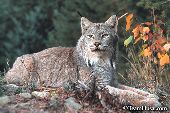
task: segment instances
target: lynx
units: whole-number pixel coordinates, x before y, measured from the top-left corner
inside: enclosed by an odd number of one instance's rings
[[[25,85],[23,84],[33,83],[37,86],[47,86],[56,87],[60,86],[69,81],[76,83],[80,81],[87,86],[91,88],[95,85],[99,90],[102,86],[108,89],[110,94],[118,97],[120,101],[130,103],[131,105],[138,106],[144,105],[153,106],[162,106],[158,101],[157,96],[141,90],[122,85],[118,84],[116,76],[116,46],[118,39],[116,32],[117,32],[117,20],[115,15],[112,15],[106,22],[102,23],[94,23],[90,21],[84,17],[81,18],[81,25],[82,35],[78,41],[76,47],[74,48],[57,47],[49,48],[40,52],[31,54],[24,55],[17,58],[13,65],[12,69],[8,71],[5,77],[7,82],[16,84]]]
[[[90,21],[84,17],[81,18],[81,27],[82,35],[78,41],[76,48],[55,47],[47,49],[37,53],[22,56],[17,58],[14,64],[12,69],[7,72],[6,76],[6,80],[10,83],[17,83],[21,84],[28,83],[32,82],[38,85],[51,86],[56,87],[68,81],[74,81],[80,80],[84,82],[85,84],[89,85],[95,80],[97,86],[114,85],[118,84],[117,83],[115,73],[115,49],[117,41],[116,32],[116,15],[112,15],[105,23],[94,23]]]

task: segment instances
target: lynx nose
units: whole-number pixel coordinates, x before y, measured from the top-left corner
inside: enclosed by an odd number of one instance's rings
[[[93,44],[97,47],[102,44],[100,42],[96,42]]]

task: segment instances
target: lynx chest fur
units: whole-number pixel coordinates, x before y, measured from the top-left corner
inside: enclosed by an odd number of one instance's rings
[[[76,82],[78,79],[86,84],[91,84],[92,80],[96,79],[96,86],[104,86],[108,84],[111,85],[115,85],[117,84],[115,72],[116,67],[115,64],[115,55],[117,39],[116,34],[116,15],[112,15],[105,23],[94,23],[83,17],[81,19],[81,25],[82,35],[78,41],[75,48],[55,47],[47,49],[37,53],[29,54],[18,57],[14,63],[12,68],[8,71],[5,77],[8,82],[17,84],[34,83],[38,85],[50,86],[55,87],[59,86],[68,81]]]

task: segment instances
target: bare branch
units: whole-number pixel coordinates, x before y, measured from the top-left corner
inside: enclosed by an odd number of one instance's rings
[[[117,19],[118,20],[119,20],[128,14],[129,13],[126,13],[124,14]]]

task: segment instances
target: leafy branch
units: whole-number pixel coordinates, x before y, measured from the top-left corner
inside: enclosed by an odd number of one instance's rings
[[[131,33],[131,34],[124,42],[124,44],[127,48],[130,44],[136,45],[140,45],[138,46],[142,47],[141,52],[140,50],[139,56],[143,57],[147,57],[148,58],[156,64],[160,64],[158,65],[162,67],[169,64],[170,64],[169,49],[170,51],[170,42],[168,41],[168,37],[165,37],[165,35],[164,31],[161,26],[161,25],[165,24],[160,20],[156,20],[156,19],[155,15],[154,18],[153,22],[150,22],[138,23],[133,27],[131,28],[132,23],[133,19],[133,14],[129,14],[126,18],[126,31],[130,31]],[[153,13],[154,15],[154,12]]]

